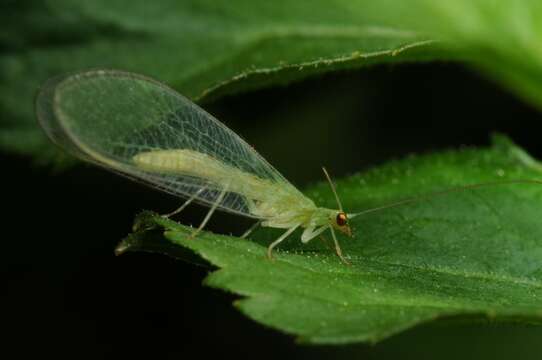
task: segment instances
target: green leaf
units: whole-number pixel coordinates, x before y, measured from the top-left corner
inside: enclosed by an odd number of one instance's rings
[[[244,314],[263,324],[298,337],[303,341],[313,343],[346,343],[364,341],[374,342],[421,323],[445,317],[540,324],[542,315],[542,185],[536,184],[490,186],[436,196],[430,199],[357,217],[351,220],[355,235],[351,238],[339,237],[342,247],[352,266],[343,265],[327,244],[316,239],[305,245],[300,244],[298,233],[294,233],[275,253],[276,261],[265,258],[266,246],[279,234],[273,229],[263,228],[249,240],[204,232],[194,239],[189,237],[192,229],[149,212],[141,213],[136,222],[137,232],[119,244],[120,251],[148,249],[183,258],[171,245],[189,249],[218,268],[207,277],[204,284],[238,294],[242,297],[235,304]],[[383,205],[405,198],[463,185],[499,180],[542,178],[540,164],[505,138],[496,136],[492,148],[477,149],[473,148],[422,156],[414,156],[338,181],[338,192],[347,211],[355,212]],[[305,192],[321,206],[336,207],[327,184],[319,184]],[[164,246],[164,239],[169,240],[169,245]]]
[[[488,0],[465,0],[445,1],[423,0],[400,1],[396,0],[364,1],[364,21],[371,21],[386,26],[394,26],[424,34],[442,42],[441,46],[462,60],[469,62],[496,80],[502,83],[539,108],[542,107],[542,87],[539,80],[542,76],[542,50],[539,44],[542,42],[542,2],[535,0],[502,1]]]
[[[280,0],[269,2],[234,0],[224,2],[193,0],[133,1],[119,0],[73,1],[10,2],[0,14],[0,18],[6,30],[0,35],[0,47],[5,50],[0,57],[0,147],[15,152],[37,156],[46,161],[56,156],[35,124],[32,102],[37,87],[51,76],[92,67],[118,68],[147,74],[168,83],[189,97],[201,101],[242,91],[288,83],[321,73],[358,68],[371,64],[442,59],[465,61],[474,65],[536,105],[542,106],[541,84],[542,72],[542,3],[538,0],[499,1],[491,0],[458,0],[454,1],[414,0],[408,2],[395,0],[372,1],[366,0],[316,0],[309,3]]]
[[[39,156],[46,161],[56,156],[35,122],[32,100],[39,85],[51,76],[96,67],[115,68],[147,74],[169,84],[187,96],[197,100],[209,99],[231,93],[296,81],[316,74],[378,63],[424,60],[440,57],[441,50],[432,46],[429,38],[412,32],[360,21],[359,16],[363,9],[351,10],[346,0],[334,4],[321,0],[310,3],[313,12],[307,13],[307,4],[288,1],[258,2],[237,0],[220,3],[213,1],[174,1],[138,2],[117,0],[78,2],[60,0],[47,2],[13,2],[9,11],[1,12],[0,17],[7,30],[0,38],[0,46],[9,50],[0,56],[0,147],[23,154]]]

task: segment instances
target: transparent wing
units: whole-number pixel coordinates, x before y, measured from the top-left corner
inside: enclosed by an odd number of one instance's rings
[[[113,70],[95,70],[51,79],[41,89],[36,100],[36,112],[41,125],[49,137],[61,147],[82,159],[105,167],[175,195],[186,197],[195,197],[196,201],[209,205],[216,201],[228,182],[236,181],[238,192],[228,189],[218,208],[247,216],[258,217],[251,209],[254,205],[248,194],[269,191],[269,196],[287,196],[303,202],[306,198],[285,179],[250,146],[237,135],[195,104],[165,85],[144,76]],[[212,164],[220,164],[222,173],[231,173],[232,179],[206,175],[205,171],[163,171],[159,168],[143,168],[133,161],[135,157],[143,153],[157,154],[165,150],[185,150],[188,154],[206,155]],[[199,168],[207,166],[202,159],[193,165]],[[240,188],[238,182],[244,182]]]

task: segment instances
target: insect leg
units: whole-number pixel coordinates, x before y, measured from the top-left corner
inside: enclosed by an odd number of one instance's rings
[[[245,238],[261,224],[261,221],[258,221],[250,227],[241,237],[241,238]]]
[[[335,245],[335,249],[336,253],[341,260],[341,261],[347,265],[351,265],[343,256],[342,252],[337,239],[334,231],[332,227],[330,226],[329,228],[331,232]]]
[[[334,250],[333,246],[330,245],[326,237],[325,238],[323,234],[322,233],[319,237],[322,241],[323,243],[328,249],[333,250]]]
[[[172,212],[166,214],[160,215],[163,217],[169,218],[179,213],[183,210],[199,195],[207,188],[203,187],[196,192],[189,198],[178,208]]]
[[[329,227],[324,225],[319,228],[306,228],[304,232],[302,233],[301,240],[304,244],[308,242],[326,230]]]
[[[228,185],[226,185],[221,192],[218,197],[216,201],[214,202],[209,211],[200,225],[191,235],[190,237],[192,238],[196,236],[204,227],[211,217],[214,212],[218,206],[222,201],[227,191],[228,187]]]
[[[284,240],[294,231],[298,228],[300,224],[296,224],[298,225],[293,226],[289,229],[282,235],[276,240],[272,243],[269,246],[267,250],[267,257],[271,260],[273,260],[272,252],[274,247],[275,247]]]

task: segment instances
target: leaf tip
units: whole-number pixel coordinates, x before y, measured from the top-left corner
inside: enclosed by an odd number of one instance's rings
[[[122,241],[115,247],[114,252],[115,256],[119,256],[122,255],[129,250],[130,246],[128,243],[127,245],[125,241]]]
[[[509,137],[503,134],[499,133],[493,133],[491,136],[491,141],[494,148],[500,151],[502,151],[522,165],[537,171],[542,171],[542,164],[538,160],[533,157],[526,151],[513,142]]]

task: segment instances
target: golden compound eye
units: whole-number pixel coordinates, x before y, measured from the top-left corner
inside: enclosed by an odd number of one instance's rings
[[[345,213],[341,212],[337,214],[336,221],[337,225],[342,226],[346,225],[347,223],[347,217]]]

